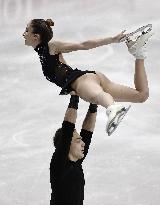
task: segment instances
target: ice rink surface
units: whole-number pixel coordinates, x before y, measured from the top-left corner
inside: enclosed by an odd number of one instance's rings
[[[160,101],[160,14],[160,4],[158,0],[135,0],[131,1],[125,0],[67,0],[26,0],[0,0],[0,120],[0,205],[49,205],[51,190],[49,176],[49,166],[54,148],[52,144],[52,137],[56,129],[60,127],[70,96],[58,96],[60,89],[45,79],[43,75],[38,57],[31,47],[25,47],[22,35],[29,20],[35,18],[51,18],[55,20],[54,39],[77,42],[89,39],[105,37],[114,35],[125,29],[129,31],[149,23],[153,24],[154,35],[148,46],[148,57],[145,64],[150,88],[150,97],[144,104],[134,104],[115,133],[110,138],[105,134],[106,117],[104,108],[99,108],[95,132],[88,156],[83,166],[86,180],[84,205],[160,205],[160,199]],[[77,68],[101,71],[115,82],[133,86],[134,66],[134,60],[128,52],[124,43],[110,45],[88,51],[79,51],[64,55],[66,60],[73,68]],[[80,130],[83,119],[88,108],[88,103],[81,101],[79,107],[77,129]]]

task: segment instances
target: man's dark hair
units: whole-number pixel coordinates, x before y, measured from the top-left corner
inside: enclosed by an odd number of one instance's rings
[[[62,138],[62,128],[59,128],[56,132],[53,138],[53,143],[55,147],[56,149],[57,147],[60,142]]]

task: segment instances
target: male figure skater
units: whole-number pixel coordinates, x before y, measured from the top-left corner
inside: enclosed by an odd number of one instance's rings
[[[66,111],[63,123],[62,122],[62,127],[57,130],[54,137],[54,141],[55,151],[52,157],[50,165],[50,179],[52,191],[50,205],[83,205],[84,195],[84,187],[85,183],[83,170],[82,167],[82,163],[88,152],[89,146],[90,145],[92,136],[95,126],[97,111],[97,105],[93,104],[90,104],[89,108],[83,123],[80,135],[76,132],[75,126],[77,115],[77,111],[78,107],[79,97],[75,95],[71,95],[70,102]]]

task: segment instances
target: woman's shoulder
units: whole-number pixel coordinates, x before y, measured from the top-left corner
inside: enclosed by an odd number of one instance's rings
[[[48,43],[49,51],[51,55],[54,55],[60,53],[58,52],[59,48],[58,50],[60,41],[54,40],[50,40]]]

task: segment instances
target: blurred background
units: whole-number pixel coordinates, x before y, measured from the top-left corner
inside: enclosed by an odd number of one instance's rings
[[[60,89],[45,79],[43,75],[37,53],[30,47],[25,47],[22,35],[28,22],[34,18],[51,18],[55,21],[54,34],[55,39],[72,42],[78,42],[89,39],[113,36],[126,28],[128,32],[151,22],[155,33],[148,45],[148,57],[145,64],[150,88],[150,97],[144,104],[133,104],[131,109],[119,127],[112,136],[108,137],[105,132],[106,118],[105,109],[99,107],[95,131],[88,156],[83,165],[86,180],[84,205],[158,205],[160,198],[160,128],[159,124],[160,114],[159,108],[160,96],[160,62],[159,58],[160,42],[160,18],[159,14],[160,4],[158,0],[153,1],[137,0],[130,1],[126,0],[58,0],[0,0],[0,125],[0,205],[49,205],[51,191],[49,175],[50,162],[54,149],[52,142],[52,138],[55,132],[61,125],[70,96],[59,96]],[[105,46],[87,51],[78,51],[63,55],[72,68],[79,68],[83,70],[96,70],[105,74],[113,81],[134,87],[134,58],[128,53],[125,43]],[[77,123],[76,127],[79,131],[89,104],[81,100],[79,106]]]

